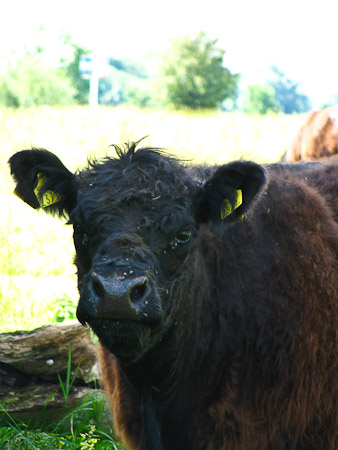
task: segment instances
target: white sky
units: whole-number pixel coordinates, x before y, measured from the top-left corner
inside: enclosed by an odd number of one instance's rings
[[[38,26],[44,25],[50,37],[51,46],[61,28],[73,35],[76,41],[89,47],[98,48],[110,56],[128,57],[141,61],[147,56],[167,48],[170,39],[204,30],[212,38],[219,39],[219,46],[226,50],[225,65],[234,73],[239,72],[248,83],[263,82],[269,77],[269,68],[273,63],[290,78],[301,83],[302,91],[312,99],[315,107],[328,100],[329,96],[338,93],[338,43],[337,34],[338,0],[210,0],[206,1],[190,0],[96,0],[92,2],[85,0],[60,0],[53,2],[45,0],[2,0],[0,23],[0,56],[4,56],[13,48],[19,49],[29,42],[36,40]]]

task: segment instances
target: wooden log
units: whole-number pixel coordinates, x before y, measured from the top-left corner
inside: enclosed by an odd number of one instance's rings
[[[0,393],[1,403],[5,410],[10,413],[15,412],[28,412],[32,410],[39,410],[54,407],[66,407],[74,408],[85,396],[90,394],[94,390],[84,387],[72,387],[67,398],[67,402],[65,399],[60,385],[48,384],[40,384],[8,391]]]
[[[37,418],[40,424],[44,423],[59,422],[83,403],[91,400],[102,402],[100,407],[102,416],[102,425],[110,428],[112,424],[112,418],[110,409],[105,392],[99,389],[93,389],[85,387],[71,387],[66,403],[60,385],[38,385],[9,391],[6,393],[0,393],[0,416],[7,417],[7,422],[11,423],[11,419],[24,421],[30,423]]]
[[[40,378],[51,381],[58,381],[57,373],[63,375],[67,371],[69,352],[71,352],[71,370],[73,375],[79,364],[79,369],[76,376],[77,381],[81,381],[87,383],[98,379],[98,375],[96,355],[96,348],[90,335],[89,329],[83,327],[77,323],[69,323],[65,324],[49,325],[30,331],[16,331],[12,333],[6,333],[0,334],[0,386],[6,382],[1,375],[1,371],[7,370],[15,377],[21,375],[28,380],[31,376]],[[23,380],[18,381],[22,384]]]
[[[89,329],[83,327],[77,323],[68,323],[64,324],[49,325],[30,331],[18,331],[0,334],[0,404],[9,414],[18,413],[32,417],[43,410],[48,414],[65,414],[79,405],[89,393],[94,394],[95,390],[91,389],[94,381],[98,380],[98,366],[96,356],[96,347],[92,340]],[[66,390],[66,378],[69,359],[69,351],[71,356],[71,368],[70,377],[72,384],[65,402],[64,394],[59,379],[59,375]]]

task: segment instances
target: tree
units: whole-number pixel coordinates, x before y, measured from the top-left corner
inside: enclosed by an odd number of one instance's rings
[[[134,62],[130,60],[109,58],[109,68],[104,79],[100,80],[99,89],[99,104],[116,105],[122,103],[126,103],[140,107],[154,106],[154,94],[153,79],[148,76],[144,67],[138,63]]]
[[[177,107],[186,107],[191,109],[204,108],[217,108],[226,98],[233,98],[236,94],[239,78],[239,74],[232,74],[227,68],[223,67],[223,59],[226,52],[216,47],[217,40],[210,40],[205,32],[201,32],[194,38],[186,37],[178,39],[172,41],[171,50],[165,54],[161,68],[164,79],[166,91],[167,101]]]
[[[287,114],[307,112],[311,109],[311,103],[309,98],[305,95],[298,92],[299,83],[287,78],[283,72],[279,70],[276,66],[272,66],[271,69],[274,74],[275,79],[270,81],[269,84],[274,88],[275,92],[276,99],[280,106],[283,112]]]
[[[338,94],[332,94],[327,100],[326,102],[322,103],[322,106],[321,104],[320,109],[322,109],[333,106],[337,106],[338,104]]]
[[[51,50],[46,44],[31,44],[23,49],[18,58],[14,53],[0,75],[0,104],[13,107],[39,105],[46,104],[50,105],[78,103],[88,103],[89,80],[82,80],[79,70],[79,58],[87,51],[73,42],[71,37],[63,35],[58,37]],[[39,42],[46,42],[45,31],[42,27],[39,31]]]
[[[265,114],[269,112],[279,112],[281,109],[275,97],[275,91],[271,86],[267,85],[250,85],[248,88],[246,100],[244,104],[244,110],[249,113],[254,114]]]
[[[61,38],[64,44],[64,46],[70,48],[70,58],[67,59],[65,58],[61,60],[61,64],[66,74],[71,81],[72,85],[76,89],[75,100],[80,104],[88,104],[89,94],[89,80],[82,77],[79,69],[80,63],[80,58],[88,54],[88,50],[81,46],[75,43],[70,36],[66,35]]]
[[[75,89],[71,86],[71,82],[61,69],[49,67],[47,67],[39,60],[38,55],[28,53],[23,58],[12,62],[5,72],[0,74],[0,104],[11,107],[28,107],[36,105],[58,105],[62,104],[66,105],[74,103]]]

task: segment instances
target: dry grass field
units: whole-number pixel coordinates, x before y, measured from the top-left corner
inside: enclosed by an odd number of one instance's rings
[[[32,109],[0,110],[0,247],[1,251],[0,270],[0,332],[11,331],[17,329],[31,329],[55,320],[55,312],[57,305],[77,303],[75,269],[72,264],[72,228],[41,212],[36,212],[13,195],[14,184],[10,176],[7,163],[9,157],[16,151],[33,147],[43,147],[55,152],[70,169],[74,170],[86,164],[87,159],[115,153],[109,145],[138,140],[145,136],[144,145],[165,148],[171,153],[187,160],[212,164],[240,158],[249,159],[259,162],[272,162],[278,160],[291,142],[305,116],[268,115],[263,117],[246,115],[242,113],[202,112],[193,113],[115,108],[99,108],[93,111],[86,107],[58,108],[41,107]]]

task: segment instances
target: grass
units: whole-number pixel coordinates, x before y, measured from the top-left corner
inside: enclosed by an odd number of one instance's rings
[[[0,410],[4,411],[0,415],[0,449],[5,450],[46,450],[65,449],[70,450],[85,449],[96,450],[101,449],[120,450],[123,448],[114,440],[110,416],[107,412],[107,405],[104,399],[94,395],[81,403],[76,409],[65,415],[61,421],[48,423],[44,420],[42,411],[40,417],[36,417],[30,421],[24,421],[14,418],[6,412],[4,408],[0,405]],[[109,424],[107,421],[109,417]]]
[[[58,376],[61,389],[64,396],[64,411],[62,415],[58,410],[58,415],[61,419],[52,421],[46,417],[48,401],[38,414],[34,413],[29,419],[21,420],[15,418],[6,411],[6,404],[0,406],[0,448],[11,450],[40,450],[67,449],[72,450],[79,449],[84,450],[107,449],[121,449],[114,440],[111,417],[106,400],[98,390],[87,396],[79,406],[69,411],[67,407],[67,401],[79,367],[76,368],[75,372],[71,378],[71,352],[69,351],[66,378],[63,382],[59,373]]]
[[[67,401],[69,396],[70,390],[73,384],[77,374],[79,368],[79,364],[76,368],[72,377],[71,379],[71,354],[70,349],[68,355],[68,360],[66,378],[65,383],[63,382],[60,374],[58,372],[58,378],[64,398],[65,404],[66,407],[67,405]]]
[[[41,212],[37,213],[13,195],[14,184],[10,176],[7,163],[8,159],[14,152],[34,146],[47,148],[55,152],[72,171],[86,164],[88,158],[114,154],[114,150],[108,145],[135,141],[149,134],[142,144],[149,146],[162,147],[179,157],[201,163],[220,164],[238,158],[252,159],[258,162],[272,162],[278,160],[290,144],[305,116],[272,115],[268,116],[248,116],[242,113],[200,112],[195,113],[115,108],[99,108],[92,111],[85,107],[55,108],[42,107],[27,109],[5,109],[0,112],[0,246],[1,254],[0,269],[0,333],[19,329],[32,329],[45,324],[75,317],[75,309],[78,298],[75,269],[72,263],[73,248],[71,227]],[[40,425],[15,422],[7,417],[7,428],[0,428],[0,449],[42,449],[65,448],[73,449],[116,448],[110,435],[101,429],[99,417],[100,404],[91,400],[86,403],[68,419],[69,425],[64,431],[54,425],[45,426],[37,432]],[[66,399],[70,380],[66,380],[64,390]]]

